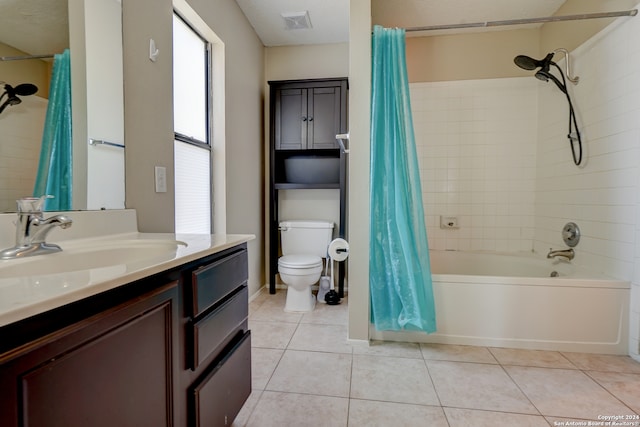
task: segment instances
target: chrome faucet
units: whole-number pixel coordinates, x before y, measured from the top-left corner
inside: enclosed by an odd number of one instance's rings
[[[548,254],[547,253],[547,258],[549,259],[557,257],[563,257],[570,261],[571,260],[575,257],[575,253],[573,248],[570,248],[562,250],[553,250],[551,247],[550,250]]]
[[[18,220],[16,224],[16,244],[13,248],[8,248],[0,252],[0,259],[4,260],[57,252],[63,250],[57,245],[53,244],[49,244],[45,242],[46,237],[54,226],[58,226],[65,229],[72,225],[72,220],[64,215],[57,215],[45,219],[42,212],[44,201],[51,196],[43,196],[39,198],[31,197],[17,200],[18,210]]]

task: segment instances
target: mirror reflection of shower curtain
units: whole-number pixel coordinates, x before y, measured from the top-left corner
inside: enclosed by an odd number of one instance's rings
[[[418,163],[409,97],[409,87],[406,66],[405,29],[385,29],[377,25],[374,29],[372,48],[372,67],[370,205],[371,210],[370,237],[370,271],[371,319],[377,330],[405,330],[434,332],[436,328],[435,312],[429,255]]]
[[[34,189],[33,196],[51,195],[55,197],[47,200],[44,209],[48,211],[67,210],[71,209],[72,203],[72,139],[71,104],[70,54],[67,48],[63,53],[55,55],[50,88],[48,104],[42,140],[40,157]]]

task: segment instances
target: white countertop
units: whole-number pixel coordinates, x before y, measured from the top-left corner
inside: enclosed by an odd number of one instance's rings
[[[254,239],[253,235],[236,234],[232,235],[223,234],[217,235],[154,233],[140,233],[135,231],[122,233],[101,235],[67,240],[58,240],[48,239],[48,243],[56,243],[62,248],[62,252],[21,259],[0,261],[0,327],[112,289],[117,287],[213,254]],[[57,261],[62,264],[68,257],[81,255],[77,259],[81,259],[87,248],[107,248],[106,255],[117,252],[120,248],[135,247],[143,253],[148,245],[152,250],[156,241],[167,242],[178,241],[172,250],[149,251],[150,255],[113,264],[104,265],[99,262],[85,262],[74,265],[72,269],[58,268]],[[44,274],[33,274],[32,268],[40,259],[44,263],[57,267]],[[11,269],[12,274],[2,273],[3,268]]]

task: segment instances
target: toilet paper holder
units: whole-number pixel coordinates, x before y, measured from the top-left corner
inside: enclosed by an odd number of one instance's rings
[[[337,238],[330,242],[328,249],[328,254],[331,260],[340,262],[346,260],[349,254],[349,245],[347,241],[341,238]]]

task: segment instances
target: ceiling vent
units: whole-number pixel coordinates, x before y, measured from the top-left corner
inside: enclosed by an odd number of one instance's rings
[[[282,13],[281,15],[285,22],[285,30],[293,30],[310,29],[312,28],[308,11],[302,12],[296,12]]]

